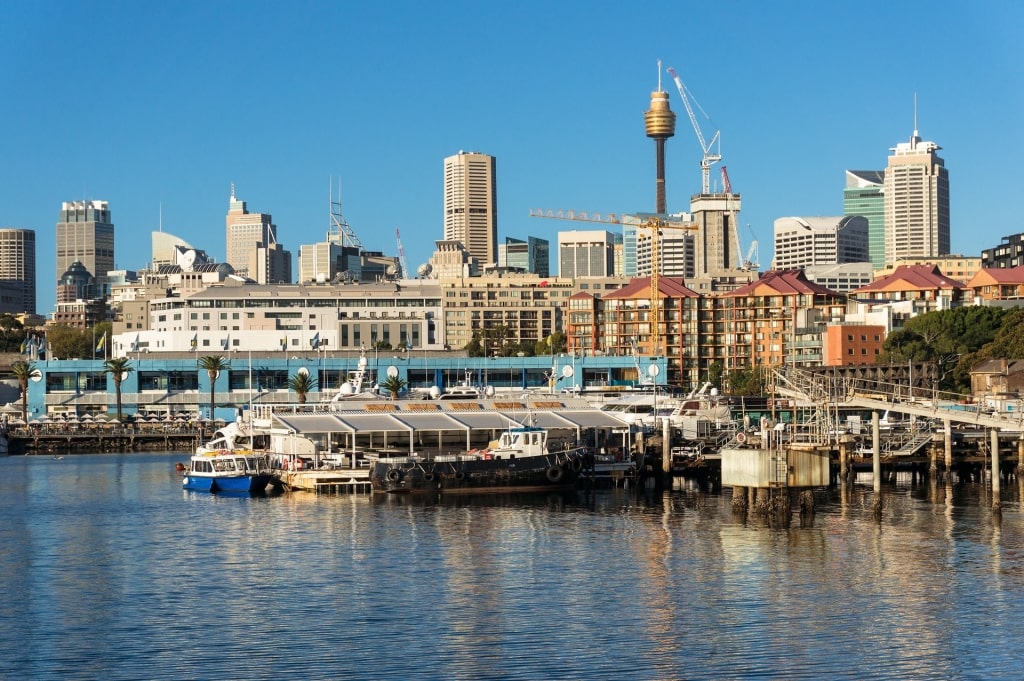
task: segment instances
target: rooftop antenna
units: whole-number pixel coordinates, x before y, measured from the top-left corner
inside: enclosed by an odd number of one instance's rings
[[[914,129],[913,136],[918,138],[918,123],[917,100],[917,94],[915,91],[914,96]]]
[[[158,231],[162,233],[162,202],[159,202],[159,222]]]
[[[232,181],[230,185],[231,193],[230,200],[233,201],[235,200],[235,185]]]

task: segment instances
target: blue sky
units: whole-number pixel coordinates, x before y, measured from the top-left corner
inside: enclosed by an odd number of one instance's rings
[[[330,180],[341,181],[344,213],[366,248],[394,253],[397,227],[411,267],[427,260],[442,232],[442,158],[466,149],[498,158],[499,237],[536,235],[555,240],[557,231],[588,225],[528,218],[530,208],[639,212],[654,210],[654,146],[644,135],[642,114],[657,83],[657,60],[674,67],[714,122],[701,121],[708,136],[717,126],[733,189],[743,195],[741,241],[759,240],[762,268],[770,259],[773,220],[786,215],[841,215],[845,169],[884,169],[889,148],[911,136],[916,92],[920,136],[938,143],[950,172],[953,251],[974,255],[1022,229],[1018,206],[1024,101],[1023,4],[1013,1],[945,2],[518,2],[11,2],[0,4],[0,226],[36,229],[39,312],[52,312],[56,279],[54,233],[61,202],[85,198],[110,201],[115,227],[117,267],[140,270],[150,258],[150,236],[163,215],[163,228],[222,259],[225,250],[224,221],[232,181],[251,210],[272,213],[282,243],[296,255],[300,244],[321,241],[328,228]],[[667,145],[668,210],[687,210],[689,195],[700,190],[699,146],[672,81],[662,75],[678,118],[676,135]]]

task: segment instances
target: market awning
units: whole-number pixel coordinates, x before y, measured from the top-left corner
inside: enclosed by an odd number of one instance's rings
[[[559,417],[571,422],[581,428],[619,428],[629,425],[612,414],[599,410],[589,410],[587,411],[562,411],[557,413]]]
[[[275,419],[287,428],[297,433],[319,433],[354,432],[351,427],[334,416],[325,414],[279,413],[275,413]]]

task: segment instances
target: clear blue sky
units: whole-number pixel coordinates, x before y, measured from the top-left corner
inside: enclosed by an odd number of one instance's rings
[[[342,183],[344,212],[366,248],[395,253],[394,229],[399,227],[410,266],[425,262],[442,233],[442,161],[461,150],[486,152],[498,158],[499,237],[536,235],[555,240],[557,231],[588,225],[528,218],[531,207],[631,213],[654,210],[654,147],[644,135],[642,115],[657,81],[657,60],[674,67],[715,123],[702,122],[708,134],[717,125],[733,188],[743,194],[742,241],[758,238],[762,268],[770,260],[773,219],[788,215],[841,215],[845,169],[884,169],[889,148],[911,136],[916,92],[920,136],[938,143],[950,172],[953,251],[973,255],[1024,228],[1019,216],[1024,98],[1023,4],[1015,1],[785,2],[388,2],[8,2],[0,5],[0,225],[37,230],[39,312],[52,312],[55,284],[54,230],[62,200],[109,200],[115,225],[117,267],[140,270],[150,259],[150,232],[157,228],[162,204],[163,228],[222,259],[225,251],[224,220],[232,181],[251,210],[272,213],[282,243],[296,255],[300,244],[321,241],[328,228],[330,177]],[[689,195],[700,190],[699,146],[671,80],[663,79],[679,122],[667,149],[668,210],[687,210]]]

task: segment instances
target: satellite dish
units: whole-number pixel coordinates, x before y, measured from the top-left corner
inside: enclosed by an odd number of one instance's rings
[[[387,376],[393,378],[397,377],[399,375],[399,371],[397,367],[393,365],[387,367],[386,372]]]
[[[307,376],[309,375],[309,370],[305,367],[300,367],[296,372],[298,375]]]
[[[422,278],[428,277],[432,272],[432,265],[429,263],[422,263],[417,269],[417,275]]]
[[[648,375],[652,377],[656,377],[660,374],[660,370],[659,366],[655,364],[651,364],[647,370]]]
[[[572,377],[574,374],[574,368],[570,365],[564,365],[562,371],[563,377],[568,378]]]

